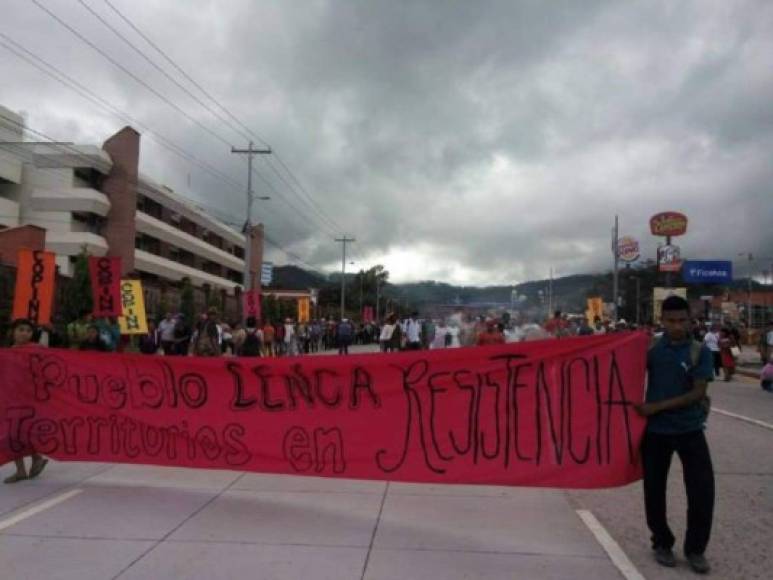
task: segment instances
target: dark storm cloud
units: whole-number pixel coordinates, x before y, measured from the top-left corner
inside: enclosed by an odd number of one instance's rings
[[[645,256],[653,257],[656,240],[648,234],[647,220],[655,211],[682,210],[690,219],[689,235],[679,241],[686,256],[728,258],[749,250],[762,255],[772,246],[771,213],[773,98],[773,7],[766,1],[661,3],[646,2],[334,2],[130,2],[112,0],[188,71],[276,149],[335,225],[321,219],[260,161],[265,178],[296,207],[289,207],[268,184],[256,181],[256,191],[275,198],[257,208],[271,236],[315,266],[336,268],[341,248],[330,239],[342,229],[358,238],[354,251],[359,268],[383,260],[398,279],[435,278],[468,283],[507,283],[545,275],[551,265],[560,274],[602,269],[610,265],[609,232],[615,213],[620,215],[623,232],[641,239]],[[33,5],[14,0],[11,21],[2,30],[52,61],[243,184],[244,168],[224,144],[207,135],[87,49]],[[30,112],[30,121],[62,138],[99,141],[121,125],[10,58],[0,61],[3,77],[16,79],[0,93],[1,104]],[[243,192],[183,163],[147,139],[142,143],[145,172],[243,221]],[[49,2],[50,7],[234,144],[245,141],[199,107],[124,46],[74,2]],[[100,0],[87,0],[95,9],[119,23]]]

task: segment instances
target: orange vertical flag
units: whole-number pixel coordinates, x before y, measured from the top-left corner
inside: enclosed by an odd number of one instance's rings
[[[55,253],[45,251],[35,251],[28,249],[21,249],[18,254],[16,283],[12,316],[13,319],[25,318],[37,325],[50,323],[55,281]]]

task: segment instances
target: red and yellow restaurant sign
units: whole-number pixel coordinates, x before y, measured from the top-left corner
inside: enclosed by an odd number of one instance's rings
[[[656,236],[679,236],[685,234],[687,227],[688,219],[684,214],[676,212],[662,212],[651,217],[650,222],[651,233]]]

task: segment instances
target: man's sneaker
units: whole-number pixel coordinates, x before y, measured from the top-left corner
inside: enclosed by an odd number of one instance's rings
[[[701,554],[686,554],[686,558],[691,568],[695,573],[702,574],[708,574],[711,568],[708,562],[705,557]]]
[[[660,565],[668,567],[676,567],[676,559],[673,552],[670,548],[660,547],[655,547],[654,550],[654,555],[655,559]]]

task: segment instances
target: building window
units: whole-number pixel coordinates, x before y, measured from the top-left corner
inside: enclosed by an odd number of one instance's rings
[[[163,206],[159,203],[143,195],[137,195],[137,210],[147,214],[157,219],[161,220],[163,215]]]
[[[161,255],[161,242],[156,238],[143,234],[138,234],[135,239],[135,248],[155,255]]]
[[[188,234],[193,236],[197,236],[197,228],[195,223],[189,219],[181,216],[178,222],[174,224],[177,228]]]
[[[82,212],[72,212],[72,221],[76,223],[76,231],[89,232],[97,235],[101,235],[102,227],[104,219],[94,214]]]
[[[244,249],[238,246],[234,246],[233,249],[233,255],[242,260],[245,258],[245,253]]]
[[[75,168],[73,172],[73,187],[88,187],[100,191],[105,178],[104,175],[92,168]]]
[[[205,261],[202,266],[202,270],[210,274],[218,276],[222,276],[222,271],[223,269],[221,265],[211,261]]]
[[[169,259],[178,263],[191,267],[195,268],[195,258],[194,254],[188,251],[179,248],[175,248],[170,250]]]
[[[203,237],[204,241],[222,250],[224,242],[223,238],[207,230]]]
[[[232,281],[240,285],[243,281],[243,274],[234,270],[230,269],[228,269],[227,278]]]

